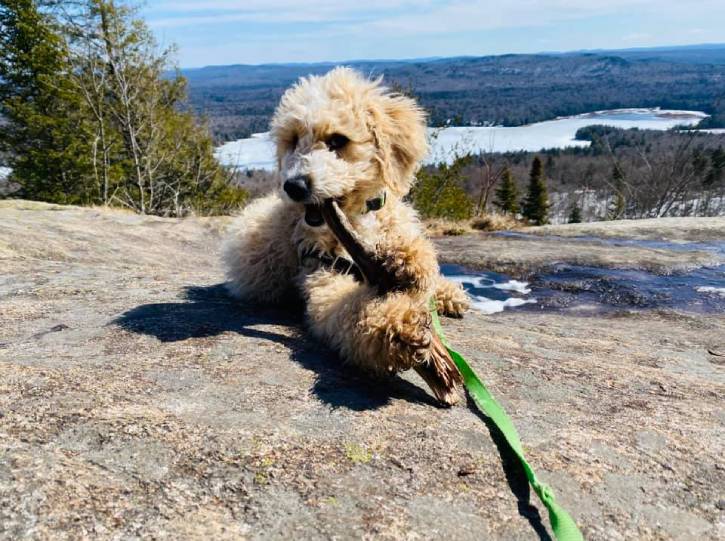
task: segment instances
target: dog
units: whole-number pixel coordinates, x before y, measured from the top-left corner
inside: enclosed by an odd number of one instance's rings
[[[447,406],[457,402],[461,376],[431,327],[430,298],[442,315],[461,317],[468,307],[468,298],[462,287],[441,277],[436,254],[413,207],[404,200],[412,186],[421,161],[428,151],[425,114],[413,99],[384,88],[381,79],[369,80],[351,68],[339,67],[322,76],[305,76],[284,93],[271,121],[271,135],[275,141],[281,189],[250,203],[240,214],[222,251],[229,292],[237,298],[257,303],[271,303],[298,297],[305,305],[307,324],[312,334],[335,350],[345,360],[375,374],[391,374],[414,368],[428,384],[439,402]],[[339,237],[348,231],[356,243],[342,243]],[[388,277],[384,287],[371,278],[371,274]]]

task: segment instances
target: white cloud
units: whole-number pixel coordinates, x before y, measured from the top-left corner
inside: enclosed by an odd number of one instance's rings
[[[280,23],[328,23],[366,19],[379,19],[401,10],[413,10],[433,4],[434,0],[371,0],[363,2],[350,2],[330,0],[311,0],[307,2],[296,0],[273,0],[267,1],[255,0],[243,1],[230,0],[206,2],[160,2],[145,11],[152,16],[151,21],[152,25],[158,27],[171,27],[237,21]],[[170,16],[169,13],[180,13],[182,17]]]
[[[424,18],[435,21],[439,27],[460,21],[463,15],[469,23],[477,23],[485,26],[514,25],[522,26],[522,21],[542,18],[546,19],[611,13],[622,8],[630,8],[646,5],[656,5],[662,8],[665,3],[654,0],[614,0],[600,4],[568,0],[520,0],[513,2],[493,2],[489,0],[366,0],[310,0],[303,2],[296,0],[218,0],[209,2],[189,1],[171,2],[167,1],[157,2],[144,10],[151,14],[162,14],[161,19],[166,24],[172,24],[176,17],[168,17],[169,13],[190,14],[194,13],[223,12],[213,17],[221,23],[227,16],[261,18],[283,22],[303,20],[330,21],[353,18],[363,15],[384,23],[391,13],[398,13],[395,18],[403,21]]]
[[[454,31],[459,32],[549,25],[547,24],[615,13],[625,7],[645,6],[655,4],[657,0],[613,0],[604,4],[597,5],[584,2],[576,2],[565,0],[520,0],[516,2],[501,2],[456,0],[436,6],[429,10],[423,10],[407,13],[390,18],[381,18],[367,25],[370,31],[394,33],[401,35],[408,35],[420,33],[442,33]]]
[[[162,0],[153,2],[144,11],[152,27],[180,44],[184,66],[239,61],[255,63],[277,61],[339,60],[354,58],[393,58],[513,52],[534,52],[542,48],[557,50],[725,41],[725,31],[719,21],[725,20],[725,0],[701,0],[692,3],[670,0],[610,0],[606,2],[571,0],[373,0],[184,0],[178,1]],[[507,40],[505,31],[510,29],[512,37]]]
[[[636,12],[649,13],[658,17],[678,17],[700,13],[709,18],[720,13],[725,14],[725,3],[720,0],[702,0],[684,7],[683,2],[650,0],[611,0],[607,2],[587,2],[571,0],[520,0],[507,2],[484,0],[309,0],[304,2],[297,0],[217,0],[205,2],[191,1],[175,2],[167,1],[157,2],[145,10],[151,17],[151,25],[158,28],[183,27],[234,22],[265,23],[312,23],[337,26],[337,33],[380,33],[388,35],[432,34],[548,25],[554,23],[602,16],[629,14]]]

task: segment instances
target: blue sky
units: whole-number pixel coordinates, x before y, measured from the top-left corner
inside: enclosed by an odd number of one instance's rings
[[[148,0],[142,12],[163,45],[178,44],[178,62],[183,67],[245,63],[335,61],[355,59],[384,59],[466,55],[479,55],[602,48],[620,48],[725,42],[725,0],[610,0],[606,1],[536,0],[355,0]]]

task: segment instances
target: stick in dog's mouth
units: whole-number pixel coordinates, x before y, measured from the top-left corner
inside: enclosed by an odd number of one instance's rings
[[[373,287],[377,287],[378,295],[384,295],[389,291],[405,288],[405,284],[400,284],[394,273],[384,267],[382,259],[361,240],[352,227],[348,219],[333,199],[326,199],[321,208],[321,214],[324,221],[355,262],[368,283]],[[425,363],[418,364],[414,368],[430,387],[438,400],[445,405],[452,405],[457,402],[458,396],[456,392],[456,386],[462,383],[462,378],[455,364],[435,331],[432,331],[432,343],[430,359]]]
[[[326,199],[321,208],[322,217],[332,232],[347,251],[367,281],[372,286],[377,287],[379,296],[390,291],[403,288],[403,284],[399,283],[394,274],[384,267],[382,259],[360,239],[336,201],[332,199]]]

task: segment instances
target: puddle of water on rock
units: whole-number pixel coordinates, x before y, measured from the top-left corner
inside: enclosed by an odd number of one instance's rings
[[[621,311],[655,309],[672,309],[689,312],[704,313],[725,313],[725,265],[697,269],[686,273],[667,275],[659,275],[643,271],[611,269],[560,264],[534,277],[530,283],[516,281],[505,275],[486,271],[474,271],[458,265],[442,265],[441,270],[449,279],[461,283],[472,298],[473,308],[487,314],[500,312],[507,308],[516,308],[528,310],[550,310],[584,315]]]
[[[440,271],[450,280],[462,284],[471,298],[473,308],[485,314],[491,314],[503,311],[503,309],[537,303],[536,299],[529,296],[531,292],[527,282],[514,280],[502,274],[488,271],[474,271],[459,265],[449,264],[443,264]]]
[[[719,294],[725,283],[725,265],[701,268],[685,273],[659,275],[643,271],[626,270],[566,265],[558,265],[552,269],[535,277],[532,287],[538,298],[541,308],[577,312],[591,312],[598,313],[611,311],[657,309],[668,309],[700,313],[712,313],[725,312],[725,295]]]

